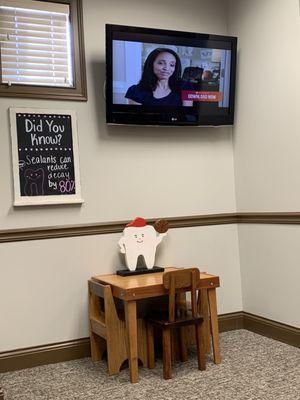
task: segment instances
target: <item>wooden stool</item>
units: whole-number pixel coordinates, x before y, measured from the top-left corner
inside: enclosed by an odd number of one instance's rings
[[[90,331],[91,357],[93,362],[101,360],[105,351],[107,351],[108,371],[109,375],[117,374],[120,370],[122,364],[128,357],[128,346],[126,336],[125,320],[118,315],[112,294],[110,285],[105,285],[89,280],[89,311]],[[138,329],[138,357],[144,366],[148,366],[147,355],[147,341],[146,326],[143,319],[137,319]]]

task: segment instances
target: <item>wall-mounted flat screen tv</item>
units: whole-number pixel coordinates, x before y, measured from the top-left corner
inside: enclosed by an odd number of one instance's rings
[[[118,124],[161,125],[175,126],[180,125],[209,126],[232,125],[234,120],[234,102],[236,59],[237,38],[225,36],[197,33],[193,33],[106,24],[106,111],[107,123]]]

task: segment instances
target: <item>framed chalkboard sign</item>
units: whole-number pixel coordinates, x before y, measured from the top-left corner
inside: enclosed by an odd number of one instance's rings
[[[10,108],[10,117],[14,182],[14,206],[33,205],[40,205],[74,203],[82,203],[79,166],[76,111],[17,108]]]

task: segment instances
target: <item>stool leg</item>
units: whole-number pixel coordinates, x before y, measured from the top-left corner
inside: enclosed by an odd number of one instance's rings
[[[102,338],[97,335],[93,332],[91,330],[90,334],[91,354],[91,356],[92,362],[96,362],[101,360],[105,351],[107,347],[106,345],[106,341]]]
[[[163,375],[164,379],[168,379],[172,378],[171,354],[171,334],[170,329],[163,329],[163,333],[162,331],[163,337]]]

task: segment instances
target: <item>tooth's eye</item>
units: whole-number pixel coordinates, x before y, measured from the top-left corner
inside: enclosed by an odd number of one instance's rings
[[[144,237],[144,234],[142,234],[142,237]]]
[[[134,235],[135,238],[137,238],[137,235]]]

